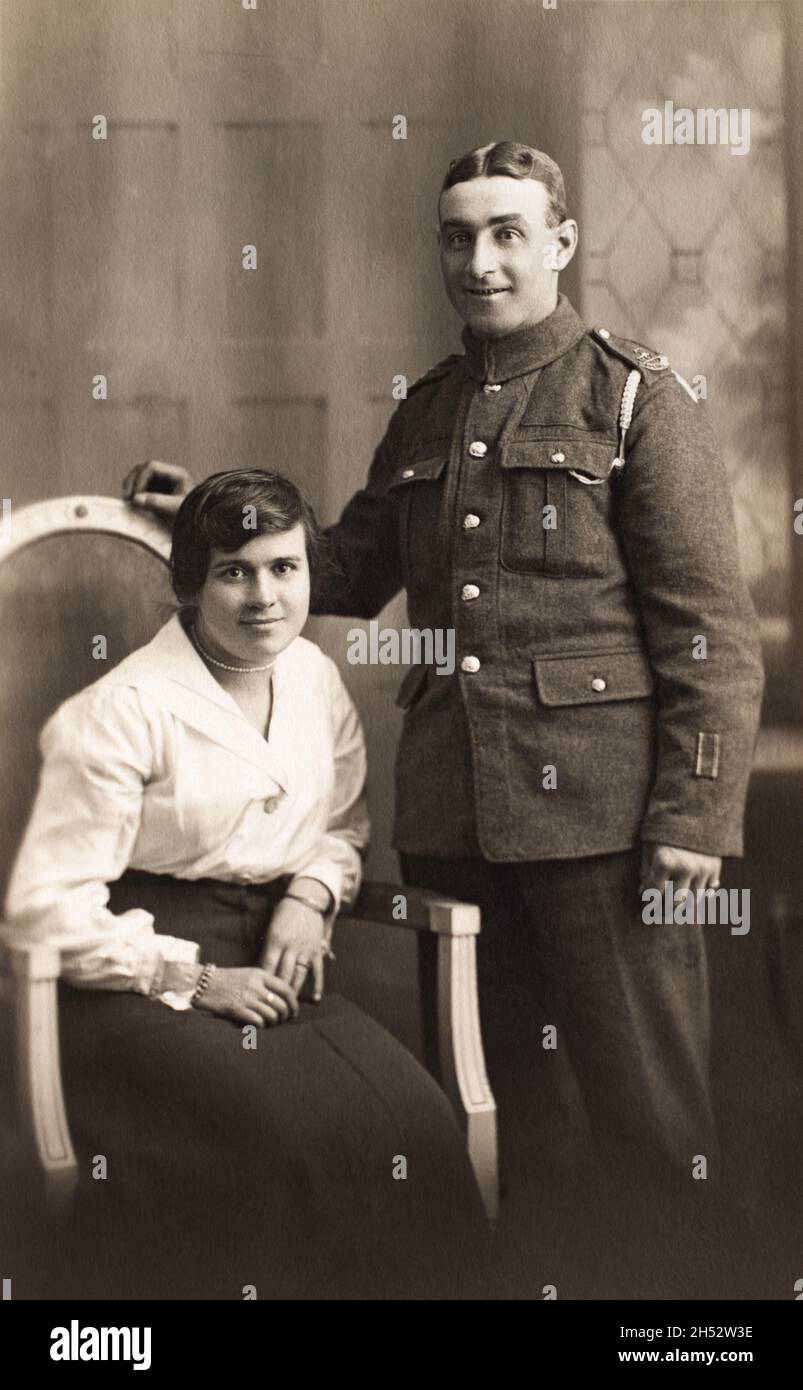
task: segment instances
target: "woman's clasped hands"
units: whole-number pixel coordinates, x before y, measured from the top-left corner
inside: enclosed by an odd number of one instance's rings
[[[274,910],[259,965],[245,968],[214,968],[197,1003],[198,1007],[241,1024],[253,1024],[260,1027],[270,1026],[297,1018],[299,1010],[298,997],[310,972],[312,976],[312,1001],[319,1002],[323,992],[323,959],[326,952],[323,914],[297,899],[288,897],[281,900]]]
[[[298,1000],[296,991],[285,980],[263,968],[256,966],[239,968],[213,968],[203,994],[197,1000],[196,1007],[241,1024],[251,1024],[259,1027],[272,1026],[298,1016]]]

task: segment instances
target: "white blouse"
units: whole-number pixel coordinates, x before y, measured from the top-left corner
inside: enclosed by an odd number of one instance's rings
[[[361,857],[370,836],[364,796],[366,765],[364,736],[357,712],[334,663],[312,642],[298,636],[279,656],[273,668],[273,704],[267,739],[263,738],[207,669],[176,615],[145,645],[96,682],[64,703],[46,723],[39,741],[44,760],[35,804],[12,874],[6,902],[6,918],[32,939],[54,944],[62,951],[62,976],[75,986],[146,993],[175,1008],[188,1008],[199,954],[198,944],[170,936],[168,923],[159,923],[144,909],[110,913],[108,885],[130,868],[192,880],[207,877],[234,883],[266,882],[284,874],[320,880],[331,891],[337,908],[354,900],[361,882]]]

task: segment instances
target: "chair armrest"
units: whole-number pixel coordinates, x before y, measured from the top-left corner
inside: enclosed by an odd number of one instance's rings
[[[77,1177],[77,1164],[69,1133],[62,1087],[58,1042],[57,983],[60,972],[60,952],[45,944],[20,942],[14,930],[0,927],[0,972],[6,993],[10,995],[13,1014],[17,1107],[24,1158],[34,1160],[38,1170],[44,1174],[48,1199],[58,1206],[69,1200]]]
[[[428,890],[398,885],[369,881],[363,883],[356,902],[342,910],[341,916],[354,920],[362,920],[385,925],[451,936],[477,936],[481,930],[479,909]]]
[[[498,1213],[498,1188],[496,1106],[486,1073],[479,1014],[475,941],[481,929],[479,908],[421,889],[366,881],[355,904],[343,910],[341,917],[387,926],[409,928],[419,933],[419,974],[424,1020],[426,1062],[445,1092],[466,1135],[468,1151],[488,1217],[493,1221]]]

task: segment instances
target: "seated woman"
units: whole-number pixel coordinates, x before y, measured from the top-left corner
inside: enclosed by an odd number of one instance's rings
[[[308,616],[311,568],[320,560],[321,540],[313,514],[291,481],[254,469],[215,474],[186,496],[175,523],[171,561],[172,583],[181,607],[152,641],[57,709],[42,733],[43,766],[38,794],[10,883],[6,910],[11,924],[61,948],[60,1034],[67,1103],[84,1189],[80,1209],[92,1235],[82,1287],[87,1296],[239,1298],[251,1286],[259,1298],[470,1297],[479,1292],[476,1253],[484,1238],[480,1201],[456,1121],[441,1090],[405,1049],[358,1008],[321,990],[334,915],[357,894],[369,828],[364,806],[365,752],[360,720],[333,662],[300,634]]]

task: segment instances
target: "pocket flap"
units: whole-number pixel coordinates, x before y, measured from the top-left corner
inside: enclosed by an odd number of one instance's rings
[[[568,439],[514,441],[502,450],[501,464],[503,468],[557,469],[575,471],[600,480],[607,478],[616,454],[616,444],[611,442]]]
[[[628,651],[591,653],[586,655],[563,655],[536,657],[533,662],[537,687],[540,700],[545,706],[559,706],[610,702],[618,700],[647,697],[654,692],[655,678],[646,654],[640,648]]]
[[[432,454],[405,457],[391,476],[388,482],[388,489],[400,487],[419,481],[432,481],[437,479],[443,471],[448,461],[449,456],[448,451],[440,451]]]
[[[427,665],[417,665],[410,668],[405,675],[395,699],[396,705],[405,710],[411,706],[422,691],[427,679],[428,669]]]

